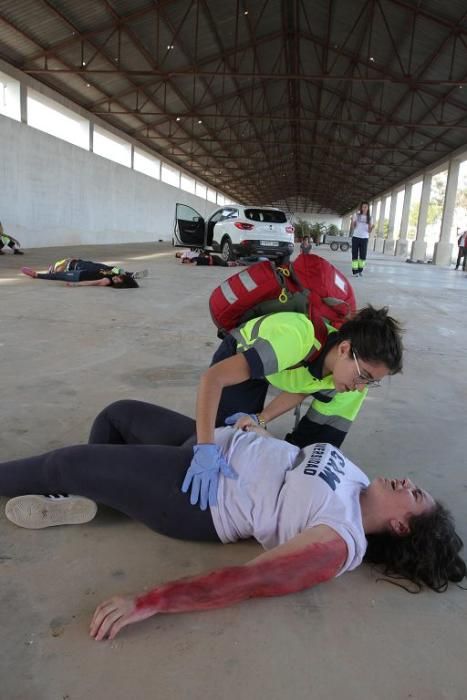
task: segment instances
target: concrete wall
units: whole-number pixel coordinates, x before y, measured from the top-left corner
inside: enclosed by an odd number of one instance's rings
[[[217,205],[94,154],[14,120],[0,116],[0,219],[6,231],[19,239],[24,247],[120,243],[135,241],[171,240],[175,213],[175,203],[180,202],[193,206],[203,216],[214,210]]]

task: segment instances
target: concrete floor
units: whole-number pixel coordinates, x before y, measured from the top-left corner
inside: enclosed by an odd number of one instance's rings
[[[428,591],[416,596],[381,581],[368,566],[302,594],[248,603],[214,612],[156,617],[125,630],[113,643],[95,643],[86,634],[94,606],[112,594],[135,592],[169,579],[252,558],[260,550],[253,542],[224,546],[178,542],[158,535],[112,511],[101,509],[94,521],[85,526],[33,531],[17,529],[4,518],[1,498],[0,551],[2,636],[1,640],[1,700],[148,700],[220,700],[346,699],[355,700],[466,700],[465,652],[467,639],[467,593],[454,586],[442,596]],[[197,380],[218,342],[207,309],[208,294],[228,273],[222,269],[180,267],[167,244],[29,250],[24,257],[4,255],[0,260],[2,391],[1,397],[2,459],[20,457],[85,440],[93,417],[109,402],[126,397],[152,401],[193,415]],[[467,275],[429,265],[410,265],[393,258],[372,256],[364,279],[354,282],[359,304],[388,305],[407,327],[405,372],[372,392],[344,446],[346,454],[372,475],[409,476],[451,506],[462,538],[467,539],[465,512],[467,493],[465,438],[467,376],[465,371]],[[149,267],[150,275],[140,290],[70,289],[59,283],[34,281],[18,274],[22,263],[39,268],[72,252],[80,257],[119,262],[130,269]],[[348,274],[349,255],[322,249],[322,253]],[[284,435],[291,417],[278,420],[271,428],[277,436]]]

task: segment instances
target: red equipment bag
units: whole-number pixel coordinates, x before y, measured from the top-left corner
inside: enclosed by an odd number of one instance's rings
[[[232,329],[253,318],[266,314],[281,311],[296,311],[307,314],[314,326],[317,339],[322,343],[327,336],[325,321],[337,328],[355,312],[356,304],[353,290],[346,277],[325,259],[315,254],[300,254],[294,262],[277,267],[269,261],[260,262],[252,265],[227,279],[211,293],[209,303],[212,320],[219,329],[218,336],[223,337]]]
[[[242,323],[246,313],[264,301],[280,299],[284,285],[274,265],[268,261],[256,263],[233,275],[216,288],[210,296],[209,305],[212,318],[219,331],[224,334]]]
[[[292,274],[292,285],[296,285],[309,292],[308,316],[313,323],[318,338],[325,333],[324,321],[328,322],[335,328],[339,328],[356,310],[356,302],[353,289],[346,277],[333,265],[323,258],[315,254],[300,254],[290,266]]]

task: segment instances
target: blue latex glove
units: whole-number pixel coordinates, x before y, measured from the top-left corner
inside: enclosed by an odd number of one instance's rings
[[[250,414],[242,412],[232,414],[225,419],[225,425],[235,425],[235,424],[240,418],[244,417],[248,417],[254,420],[254,422],[258,425],[259,425],[259,421],[257,415],[255,414]]]
[[[193,447],[194,456],[185,476],[182,486],[182,492],[185,493],[191,488],[190,503],[195,506],[199,501],[200,509],[206,510],[207,506],[213,506],[217,505],[217,494],[219,475],[220,471],[225,476],[229,478],[238,478],[236,472],[232,469],[223,456],[218,446],[214,444],[198,444]]]

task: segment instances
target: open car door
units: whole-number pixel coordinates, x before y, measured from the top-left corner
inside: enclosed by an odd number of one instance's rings
[[[174,245],[177,246],[203,248],[205,243],[205,222],[202,216],[195,210],[191,207],[183,204],[177,203],[176,208],[174,232]]]

